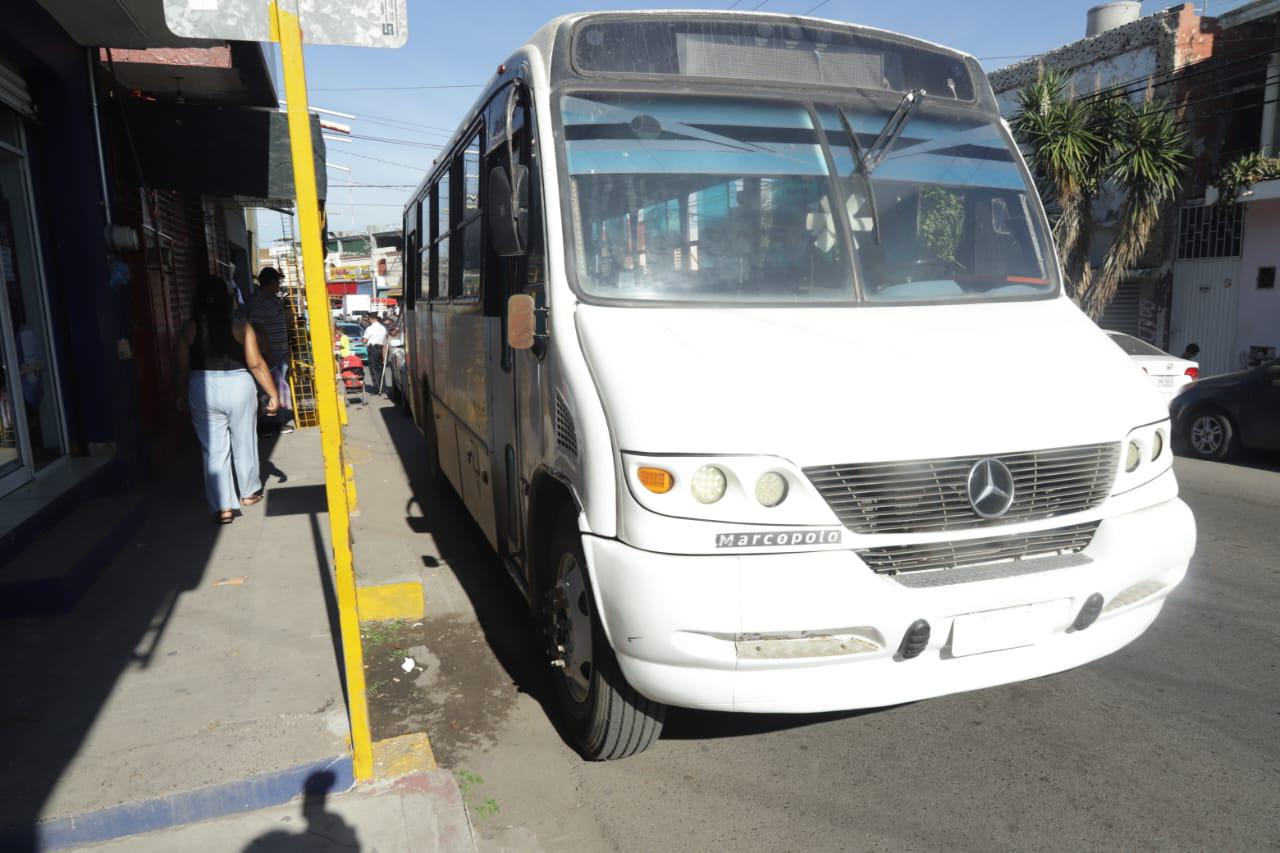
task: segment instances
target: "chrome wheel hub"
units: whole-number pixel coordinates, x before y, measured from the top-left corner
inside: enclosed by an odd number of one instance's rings
[[[1224,438],[1224,431],[1219,419],[1213,416],[1206,415],[1198,418],[1194,421],[1190,434],[1191,443],[1197,451],[1206,454],[1212,454],[1220,448]]]
[[[584,702],[588,696],[593,667],[592,648],[592,625],[591,604],[585,580],[585,573],[573,554],[565,554],[561,559],[554,588],[548,594],[550,655],[552,665],[562,670],[570,694],[575,702]]]

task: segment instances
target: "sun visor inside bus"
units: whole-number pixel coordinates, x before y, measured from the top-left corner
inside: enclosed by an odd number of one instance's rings
[[[656,20],[610,18],[584,21],[573,36],[573,65],[582,74],[674,75],[710,79],[753,80],[900,92],[921,88],[934,95],[964,101],[975,100],[974,84],[968,67],[961,58],[913,44],[895,42],[851,31],[786,21],[731,21],[710,19]]]

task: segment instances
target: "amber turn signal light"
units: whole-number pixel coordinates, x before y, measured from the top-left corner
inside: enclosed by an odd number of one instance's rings
[[[637,471],[637,477],[640,483],[651,492],[658,494],[664,494],[670,491],[674,485],[674,478],[672,474],[664,469],[652,467],[640,467]]]

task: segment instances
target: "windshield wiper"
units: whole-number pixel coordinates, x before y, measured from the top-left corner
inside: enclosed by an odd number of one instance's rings
[[[850,147],[855,159],[855,171],[862,175],[866,189],[868,203],[870,210],[872,236],[876,244],[880,245],[880,235],[878,225],[878,211],[873,183],[870,176],[871,170],[868,165],[867,155],[862,146],[843,108],[837,108],[837,112],[844,130],[850,142]]]
[[[880,234],[878,224],[878,209],[871,175],[883,160],[889,150],[900,135],[915,108],[923,99],[926,93],[922,88],[906,93],[868,150],[863,148],[843,108],[838,106],[837,112],[855,158],[855,170],[863,176],[867,192],[867,200],[870,208],[871,230],[876,244],[880,244]]]
[[[864,168],[868,175],[879,166],[896,140],[900,135],[915,108],[921,103],[926,93],[924,89],[916,89],[906,93],[866,153]]]

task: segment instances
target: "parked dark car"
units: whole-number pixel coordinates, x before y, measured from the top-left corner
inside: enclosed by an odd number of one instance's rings
[[[1170,412],[1175,440],[1179,440],[1191,454],[1204,458],[1224,458],[1240,447],[1257,450],[1280,450],[1280,360],[1274,360],[1251,369],[1202,379],[1186,387],[1171,403]]]

